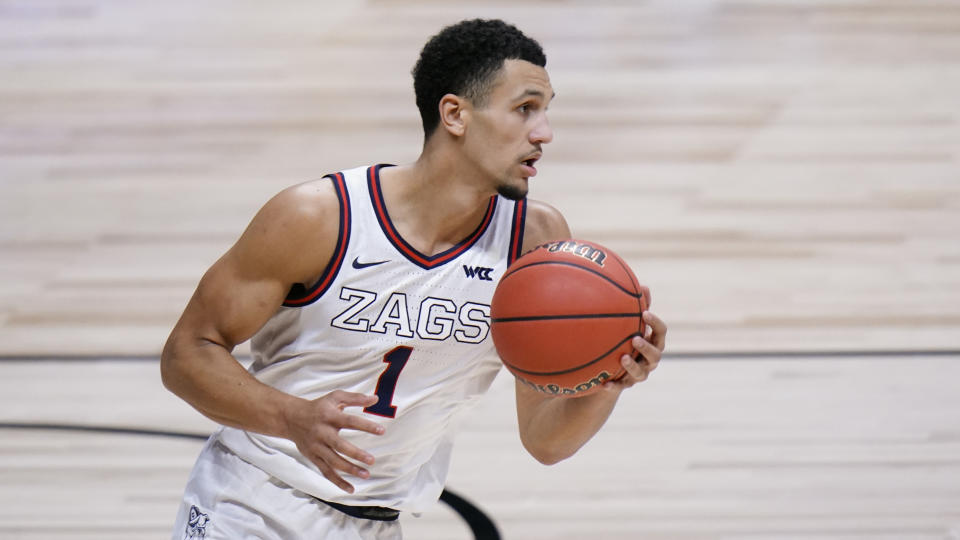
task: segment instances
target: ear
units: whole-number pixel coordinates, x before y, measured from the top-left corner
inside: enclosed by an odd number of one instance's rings
[[[464,99],[454,94],[446,94],[440,99],[439,106],[440,122],[444,129],[454,136],[461,136],[465,133],[466,127],[466,122],[469,117],[469,103]]]

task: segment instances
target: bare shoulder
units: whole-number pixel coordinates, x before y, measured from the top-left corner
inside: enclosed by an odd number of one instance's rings
[[[317,180],[287,188],[270,199],[258,212],[237,241],[204,275],[170,338],[174,341],[187,340],[191,342],[198,340],[222,344],[228,349],[252,336],[276,311],[295,283],[311,283],[321,275],[335,250],[339,231],[340,211],[336,190],[329,180]]]
[[[305,283],[320,275],[335,250],[340,226],[340,202],[334,185],[327,177],[292,186],[282,191],[269,200],[255,216],[231,252],[247,265],[255,265],[263,272],[292,283]]]
[[[340,203],[333,183],[328,177],[309,181],[289,187],[280,192],[267,202],[258,214],[257,218],[263,217],[272,222],[283,223],[289,226],[301,226],[312,227],[328,221],[331,215],[338,217],[340,210]],[[335,225],[338,220],[332,220]]]
[[[528,204],[524,232],[522,252],[526,252],[541,244],[556,240],[571,238],[571,233],[569,227],[562,213],[554,207],[542,201],[528,199]]]

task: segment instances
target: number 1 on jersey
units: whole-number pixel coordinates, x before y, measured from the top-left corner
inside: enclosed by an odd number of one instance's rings
[[[393,349],[384,355],[383,360],[388,366],[381,375],[378,380],[375,393],[379,399],[374,405],[364,408],[362,411],[394,419],[397,409],[392,403],[398,378],[413,350],[410,346],[400,346]]]

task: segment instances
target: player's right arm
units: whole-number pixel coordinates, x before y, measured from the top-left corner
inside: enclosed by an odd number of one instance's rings
[[[232,355],[232,348],[253,336],[281,306],[293,283],[311,284],[321,275],[335,250],[339,224],[339,204],[331,181],[321,180],[289,188],[270,200],[255,217],[241,237],[205,274],[168,339],[161,358],[161,375],[165,386],[209,418],[224,425],[292,440],[303,454],[316,464],[326,478],[348,492],[354,491],[338,471],[366,478],[369,472],[346,460],[345,456],[370,465],[374,457],[339,437],[339,429],[354,429],[381,435],[383,427],[368,419],[344,413],[345,406],[373,406],[378,397],[338,391],[312,401],[284,393],[258,381]]]

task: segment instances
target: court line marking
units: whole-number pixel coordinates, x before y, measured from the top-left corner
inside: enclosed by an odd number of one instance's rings
[[[0,430],[26,430],[76,432],[99,434],[112,434],[146,436],[155,436],[203,441],[210,437],[210,433],[199,433],[154,429],[89,425],[34,422],[0,422]],[[445,488],[440,496],[440,500],[446,504],[465,521],[474,536],[474,540],[501,540],[500,533],[493,521],[478,507],[465,498]]]

